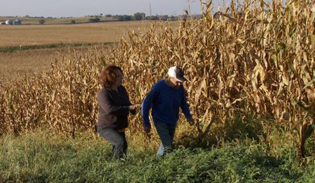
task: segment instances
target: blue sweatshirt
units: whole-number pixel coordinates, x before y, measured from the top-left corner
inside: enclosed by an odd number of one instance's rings
[[[142,114],[144,125],[148,127],[150,126],[149,113],[151,106],[152,108],[152,114],[153,120],[168,124],[175,125],[178,120],[179,116],[179,108],[181,108],[184,114],[187,119],[192,118],[190,113],[189,108],[185,94],[184,86],[181,86],[177,89],[170,86],[166,84],[165,79],[159,81],[155,84],[150,92],[143,102],[142,107]]]

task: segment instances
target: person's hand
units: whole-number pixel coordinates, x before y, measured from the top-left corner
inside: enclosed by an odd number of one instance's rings
[[[150,133],[151,129],[151,127],[150,126],[146,126],[145,125],[144,130],[146,133]]]
[[[121,133],[124,132],[125,132],[125,128],[121,129],[116,130]]]
[[[194,124],[194,119],[192,118],[187,119],[188,123],[189,121],[190,126],[193,126]]]
[[[134,110],[139,109],[141,108],[141,104],[135,104],[128,106],[129,111],[130,110]]]

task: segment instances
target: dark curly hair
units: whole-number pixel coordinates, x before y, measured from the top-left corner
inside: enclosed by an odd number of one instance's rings
[[[100,84],[104,87],[111,87],[113,85],[117,78],[116,70],[122,71],[120,72],[123,73],[121,68],[117,66],[113,65],[110,65],[106,66],[106,67],[102,69],[100,76]]]

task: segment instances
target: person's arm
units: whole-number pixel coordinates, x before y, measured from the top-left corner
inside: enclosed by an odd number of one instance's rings
[[[142,108],[141,110],[144,123],[144,127],[146,128],[150,128],[151,126],[149,118],[149,112],[152,106],[153,101],[156,99],[158,91],[158,87],[159,86],[155,85],[144,100],[142,104]]]
[[[117,106],[113,105],[111,100],[109,96],[107,91],[104,90],[104,91],[99,92],[98,97],[98,101],[100,106],[103,110],[105,112],[109,114],[111,114],[119,116],[124,116],[128,115],[129,111],[129,107],[127,106]]]
[[[184,89],[185,88],[182,88],[183,92],[183,95],[181,105],[182,112],[183,112],[187,120],[188,118],[188,120],[192,119],[192,115],[190,113],[189,107],[187,102],[186,93]]]
[[[125,87],[122,86],[123,89],[127,97],[128,101],[128,106],[133,106],[131,102],[130,101],[128,93]],[[136,109],[134,108],[135,109],[130,109],[130,107],[128,107],[129,110],[131,114],[135,115],[136,113]]]

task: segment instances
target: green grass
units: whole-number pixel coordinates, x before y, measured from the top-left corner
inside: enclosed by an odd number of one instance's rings
[[[178,148],[175,152],[164,158],[155,157],[155,149],[147,149],[143,151],[136,147],[129,147],[128,156],[123,160],[111,160],[111,147],[100,138],[89,134],[83,135],[76,139],[69,139],[62,136],[54,135],[39,131],[31,134],[14,137],[9,135],[2,137],[0,149],[0,182],[314,182],[315,163],[314,160],[309,160],[307,165],[302,166],[296,156],[294,150],[290,149],[283,151],[281,155],[277,157],[272,156],[260,145],[250,140],[234,144],[231,143],[219,148],[210,149],[206,148]]]

